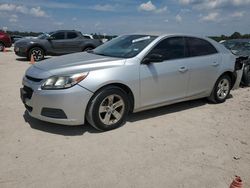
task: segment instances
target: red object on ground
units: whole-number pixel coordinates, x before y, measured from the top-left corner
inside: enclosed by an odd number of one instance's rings
[[[2,50],[1,48],[0,51],[3,51],[5,49],[3,48],[10,47],[11,47],[12,44],[10,36],[6,33],[2,31],[0,31],[0,42],[2,45],[1,44],[2,48],[1,46]]]
[[[232,183],[231,182],[230,188],[242,188],[243,184],[243,183],[240,177],[238,176],[236,176]]]
[[[35,62],[33,55],[31,55],[30,62],[30,64],[34,64]]]

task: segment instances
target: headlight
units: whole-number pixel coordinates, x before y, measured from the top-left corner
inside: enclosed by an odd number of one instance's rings
[[[42,84],[41,89],[47,90],[54,89],[64,89],[69,88],[75,85],[87,77],[88,73],[79,73],[70,75],[62,76],[53,76],[49,78]]]

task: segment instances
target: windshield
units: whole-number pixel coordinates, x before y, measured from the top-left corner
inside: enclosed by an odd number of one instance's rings
[[[97,55],[99,55],[115,57],[126,58],[130,58],[135,56],[138,54],[155,39],[157,38],[156,36],[142,35],[125,35],[116,38],[98,47],[89,53],[99,54]]]
[[[49,33],[44,33],[38,36],[37,38],[40,39],[45,39],[51,35],[53,33],[51,32]]]

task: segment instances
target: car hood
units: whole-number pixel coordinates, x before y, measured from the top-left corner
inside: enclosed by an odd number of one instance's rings
[[[22,38],[15,42],[15,45],[19,45],[18,46],[22,45],[26,45],[32,43],[38,43],[42,41],[43,40],[45,39],[40,39],[33,37],[35,38],[24,38],[26,37]]]
[[[28,75],[35,78],[40,78],[42,79],[50,77],[48,76],[59,75],[63,75],[70,74],[74,73],[87,72],[95,70],[120,66],[124,65],[125,61],[125,59],[117,58],[113,57],[109,57],[93,54],[85,52],[82,52],[78,53],[74,53],[72,54],[55,57],[45,60],[36,63],[32,66],[26,71],[26,75]]]

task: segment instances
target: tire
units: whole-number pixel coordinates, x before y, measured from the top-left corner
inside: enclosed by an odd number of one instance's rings
[[[231,78],[227,75],[222,75],[216,82],[212,92],[208,100],[214,103],[221,103],[225,102],[225,101],[228,97],[230,93],[232,86],[232,82]]]
[[[0,52],[4,51],[5,46],[4,45],[1,41],[0,43]]]
[[[35,61],[40,61],[44,59],[44,54],[45,56],[44,51],[42,48],[38,47],[33,47],[35,48],[31,48],[29,51],[28,58],[29,61],[31,59],[31,55],[33,55]]]
[[[94,48],[90,46],[89,46],[85,48],[84,47],[83,52],[93,50]]]
[[[118,87],[113,86],[109,86],[101,90],[94,95],[88,106],[86,114],[86,118],[89,123],[95,128],[98,130],[103,131],[108,131],[119,127],[125,123],[128,114],[129,108],[129,99],[127,95],[123,90]]]
[[[246,65],[248,66],[245,66],[243,71],[242,82],[244,86],[250,86],[250,65]]]

